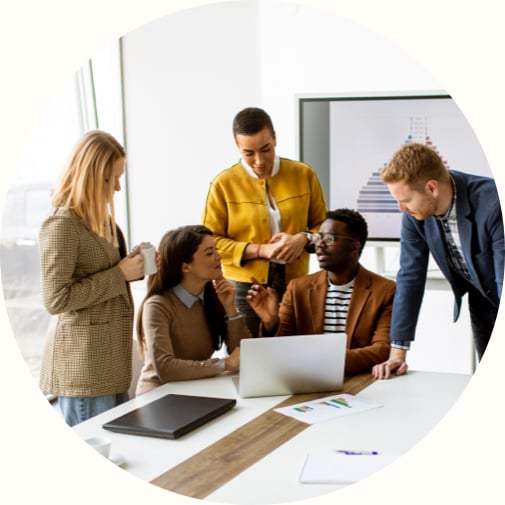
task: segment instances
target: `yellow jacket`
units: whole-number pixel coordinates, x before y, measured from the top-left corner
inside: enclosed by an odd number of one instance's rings
[[[217,249],[222,256],[222,261],[225,278],[241,282],[251,282],[252,275],[261,283],[267,283],[269,262],[264,259],[242,262],[243,253],[249,243],[266,244],[270,238],[270,231],[266,187],[267,182],[279,208],[281,219],[281,231],[292,235],[304,231],[318,231],[320,225],[325,218],[327,209],[324,194],[317,176],[311,167],[301,162],[281,158],[279,172],[268,180],[253,177],[238,163],[220,173],[211,183],[202,220],[204,225],[211,229],[215,237]],[[293,263],[286,265],[286,282],[307,273],[309,268],[309,254],[304,251],[301,257]]]

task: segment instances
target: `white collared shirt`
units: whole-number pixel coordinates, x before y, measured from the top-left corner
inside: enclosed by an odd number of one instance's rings
[[[272,201],[273,205],[267,205],[269,214],[270,236],[272,236],[282,231],[281,228],[281,215],[275,200]],[[275,176],[279,172],[280,166],[280,159],[277,155],[274,157],[274,161],[272,169],[271,177]],[[239,160],[248,174],[255,178],[259,178],[257,174],[253,170],[247,163],[244,159]]]
[[[250,175],[255,178],[259,178],[258,176],[242,157],[240,161],[240,162],[246,171]],[[277,155],[274,157],[274,161],[272,169],[271,177],[275,176],[278,172],[280,168],[280,159]]]

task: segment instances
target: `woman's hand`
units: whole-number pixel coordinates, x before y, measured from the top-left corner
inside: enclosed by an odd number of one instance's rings
[[[237,310],[235,304],[235,294],[236,290],[234,285],[225,278],[222,273],[219,278],[213,281],[215,290],[219,300],[223,306],[225,310],[226,315],[232,316],[237,314]]]
[[[235,372],[239,370],[240,364],[240,348],[236,347],[233,351],[225,360],[225,369],[226,371]]]
[[[295,235],[291,235],[286,233],[276,233],[269,241],[269,259],[274,259],[283,263],[289,264],[299,259],[307,243],[307,238],[305,234],[299,233]]]
[[[132,281],[142,279],[144,276],[144,258],[139,247],[133,249],[131,253],[120,261],[118,265],[126,280],[127,281]]]

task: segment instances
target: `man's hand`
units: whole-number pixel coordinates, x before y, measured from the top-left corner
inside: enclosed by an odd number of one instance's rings
[[[402,349],[392,348],[390,354],[390,356],[388,360],[373,367],[372,372],[373,377],[377,379],[390,379],[394,371],[396,376],[402,375],[407,373],[408,366],[406,362],[406,355],[407,351]]]
[[[269,287],[266,288],[259,284],[257,280],[253,277],[251,277],[253,284],[249,290],[246,299],[257,315],[261,320],[266,330],[269,331],[275,327],[278,321],[278,310],[279,304],[277,292]]]

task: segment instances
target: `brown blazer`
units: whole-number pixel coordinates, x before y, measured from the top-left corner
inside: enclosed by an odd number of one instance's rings
[[[71,397],[82,396],[92,397],[127,392],[131,381],[133,318],[133,302],[129,286],[118,266],[121,257],[120,248],[125,255],[124,237],[118,230],[122,247],[118,248],[94,233],[71,211],[58,210],[42,224],[39,239],[43,303],[50,314],[59,314],[55,332],[48,335],[42,361],[40,377],[40,388],[45,392]]]
[[[350,375],[370,371],[375,364],[385,361],[389,357],[390,345],[390,325],[395,283],[368,270],[360,265],[354,286],[346,322],[347,344],[345,374]],[[323,333],[324,311],[328,282],[327,271],[322,271],[294,279],[289,283],[280,305],[278,335],[298,335]]]

